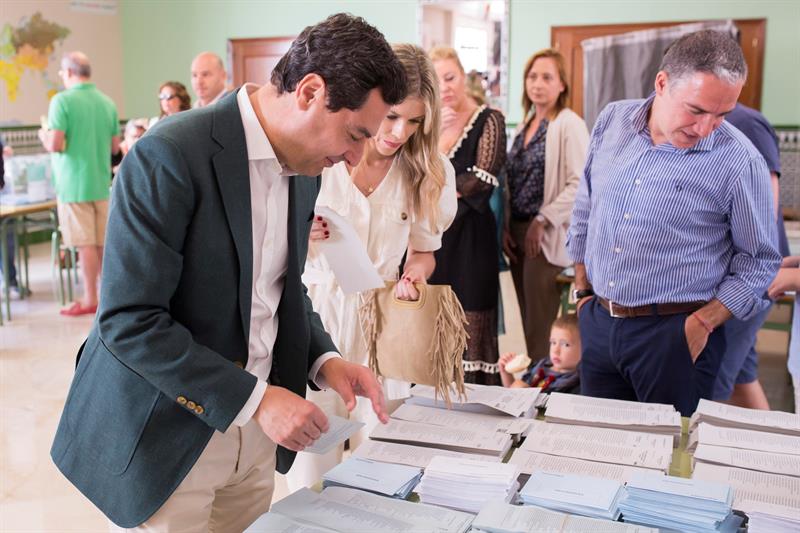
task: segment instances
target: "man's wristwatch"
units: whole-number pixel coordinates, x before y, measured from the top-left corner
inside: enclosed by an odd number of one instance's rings
[[[573,300],[578,301],[583,298],[590,296],[594,296],[595,292],[591,289],[573,289]]]

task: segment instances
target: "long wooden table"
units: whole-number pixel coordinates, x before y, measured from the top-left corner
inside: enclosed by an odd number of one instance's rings
[[[55,199],[42,202],[16,205],[0,205],[0,263],[3,267],[4,294],[7,320],[11,319],[9,276],[9,269],[5,268],[7,259],[6,241],[10,222],[14,220],[22,220],[24,229],[24,218],[32,214],[50,212],[55,226],[56,217],[55,212],[57,204]],[[21,294],[24,296],[28,288],[28,267],[26,258],[23,277],[23,271],[18,272]],[[19,257],[19,246],[15,233],[14,246],[17,257]],[[0,324],[2,324],[2,306],[0,306]]]

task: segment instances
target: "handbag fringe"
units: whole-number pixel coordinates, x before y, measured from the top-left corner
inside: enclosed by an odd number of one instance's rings
[[[427,355],[432,364],[435,394],[443,398],[448,408],[452,405],[450,394],[451,389],[450,384],[451,374],[458,401],[465,399],[464,374],[462,363],[463,355],[466,350],[468,335],[466,331],[467,320],[463,309],[454,292],[451,290],[441,296],[434,325],[434,335]],[[377,350],[377,341],[380,334],[379,326],[380,322],[379,311],[376,301],[376,289],[361,294],[362,301],[358,311],[363,337],[368,351],[369,367],[377,375],[382,375],[379,366]]]

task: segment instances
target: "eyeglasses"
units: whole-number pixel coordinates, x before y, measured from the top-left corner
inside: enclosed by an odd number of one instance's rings
[[[158,95],[159,100],[169,100],[178,97],[178,95],[176,94],[167,94],[163,93]]]

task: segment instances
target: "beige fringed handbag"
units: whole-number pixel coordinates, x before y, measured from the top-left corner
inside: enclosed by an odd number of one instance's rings
[[[454,382],[459,398],[464,396],[464,379],[462,359],[467,344],[466,321],[464,311],[451,287],[447,285],[415,284],[421,296],[417,301],[406,301],[395,298],[395,282],[387,282],[385,288],[367,292],[358,313],[369,356],[370,368],[377,374],[385,377],[434,387],[438,396],[443,397],[449,408],[450,402],[450,384]]]

